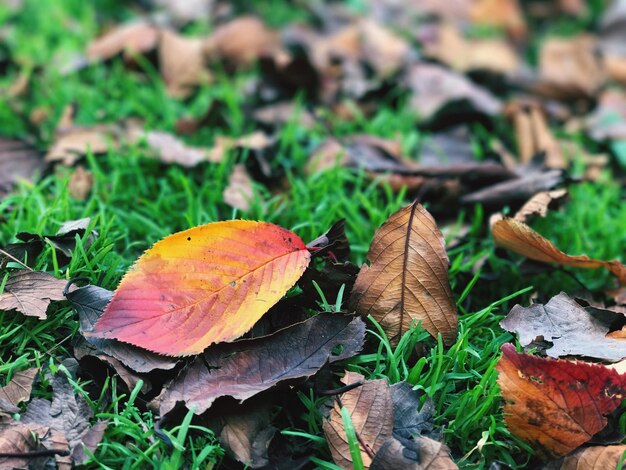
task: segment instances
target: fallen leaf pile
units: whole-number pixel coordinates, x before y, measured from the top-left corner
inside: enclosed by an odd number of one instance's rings
[[[29,71],[1,94],[33,135],[23,139],[0,137],[0,201],[7,212],[14,209],[13,190],[52,173],[66,177],[68,196],[91,210],[107,189],[98,188],[95,163],[104,153],[119,158],[130,152],[187,170],[204,165],[226,169],[215,186],[227,211],[252,216],[268,194],[285,204],[299,204],[289,190],[294,177],[311,179],[337,169],[363,176],[376,189],[413,201],[388,216],[374,234],[361,267],[350,262],[351,246],[341,220],[308,244],[294,231],[269,222],[239,219],[209,223],[171,234],[144,251],[112,292],[99,281],[74,278],[73,261],[97,243],[102,222],[86,218],[61,223],[55,233],[16,233],[0,247],[0,312],[23,328],[51,320],[62,307],[74,315],[63,364],[19,368],[0,378],[0,468],[65,468],[86,463],[115,423],[100,419],[75,384],[85,379],[100,385],[113,374],[155,417],[154,433],[175,427],[189,410],[195,422],[212,429],[230,459],[250,468],[311,468],[321,452],[344,469],[455,469],[459,464],[506,468],[502,462],[484,462],[482,439],[469,455],[461,455],[445,429],[450,415],[441,416],[442,390],[411,381],[414,363],[445,381],[466,374],[423,365],[429,347],[479,355],[482,351],[454,349],[472,324],[463,324],[463,300],[452,294],[474,286],[459,276],[450,284],[450,260],[468,261],[457,249],[469,227],[446,244],[443,237],[460,213],[489,215],[489,228],[480,226],[497,254],[541,270],[599,270],[612,280],[601,292],[563,292],[550,298],[537,286],[532,305],[515,305],[490,333],[502,348],[496,367],[509,441],[532,448],[528,468],[597,470],[616,467],[625,451],[622,402],[626,399],[626,266],[623,259],[596,259],[579,252],[565,252],[533,226],[532,218],[545,216],[568,196],[567,186],[586,181],[602,183],[610,169],[623,183],[626,155],[626,6],[617,0],[597,18],[595,30],[565,38],[555,35],[533,42],[533,30],[564,14],[583,22],[592,6],[580,1],[457,0],[453,2],[366,0],[358,12],[343,2],[294,2],[311,20],[276,28],[232,2],[151,0],[133,3],[137,18],[128,23],[104,26],[78,59],[56,71],[66,75],[117,67],[141,80],[156,80],[184,112],[158,130],[129,113],[116,121],[81,114],[79,103],[66,106],[55,123],[49,109],[24,110],[17,98],[33,92]],[[390,112],[415,117],[415,133],[374,135],[353,130],[378,117],[383,104]],[[287,430],[303,417],[302,396],[315,405],[318,440],[323,433],[327,448]],[[384,369],[365,372],[358,359],[402,353],[403,369],[393,381]],[[233,103],[216,97],[196,101],[224,76],[233,83]],[[284,164],[286,129],[292,130],[303,164]],[[400,347],[418,328],[428,340],[407,352]],[[493,274],[482,260],[473,260],[477,283]],[[48,397],[32,392],[34,384],[43,384]],[[210,29],[186,28],[195,21],[210,24]],[[234,105],[242,122],[230,122]]]

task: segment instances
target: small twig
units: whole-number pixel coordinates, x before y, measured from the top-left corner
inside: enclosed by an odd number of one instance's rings
[[[4,453],[0,453],[0,458],[28,458],[49,457],[57,455],[62,456],[66,456],[70,455],[69,450],[53,449],[44,449],[40,450],[27,452]]]
[[[370,448],[363,440],[359,432],[355,429],[354,431],[357,439],[359,443],[362,448],[372,460],[376,457],[375,456],[374,452]],[[338,405],[339,403],[340,408],[344,408],[341,400],[339,396],[337,396],[336,398]]]
[[[4,250],[0,249],[0,254],[1,254],[16,262],[32,272],[34,270],[21,261],[16,258],[12,255]]]
[[[343,386],[335,389],[321,390],[315,390],[315,394],[322,396],[333,396],[341,394],[347,392],[356,388],[360,386],[365,382],[359,381],[354,383]]]

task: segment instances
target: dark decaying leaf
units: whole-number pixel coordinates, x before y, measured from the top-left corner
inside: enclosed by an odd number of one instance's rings
[[[513,344],[503,344],[503,355],[496,366],[499,373],[498,383],[502,392],[506,425],[512,434],[532,446],[542,458],[554,458],[567,454],[588,441],[607,424],[606,416],[615,410],[626,396],[626,376],[604,366],[580,362],[545,358],[517,353]]]
[[[449,454],[450,451],[444,443],[425,437],[419,439],[414,441],[410,440],[403,440],[393,437],[385,442],[374,458],[369,470],[384,470],[391,469],[414,470],[456,470],[458,467],[451,458]]]
[[[35,378],[39,372],[40,368],[31,368],[26,370],[17,372],[14,374],[10,382],[5,386],[0,388],[0,416],[3,412],[10,413],[15,413],[19,412],[18,404],[29,399],[33,384]]]
[[[336,261],[345,261],[349,257],[350,251],[350,245],[345,232],[345,219],[341,219],[334,223],[328,230],[318,237],[307,244],[307,249],[312,252],[313,256],[319,256],[332,252],[328,256]]]
[[[393,405],[387,379],[370,380],[363,381],[364,377],[354,372],[347,372],[342,381],[348,385],[363,380],[362,385],[342,394],[331,410],[328,419],[323,420],[323,428],[334,462],[342,468],[350,470],[354,465],[347,436],[344,427],[341,411],[342,407],[347,410],[359,440],[362,461],[365,468],[369,468],[373,456],[380,448],[386,440],[391,438],[393,425]]]
[[[86,449],[93,453],[96,447],[102,438],[106,427],[106,422],[100,420],[90,427],[89,421],[93,416],[90,406],[82,396],[75,393],[68,377],[60,370],[58,373],[50,377],[53,392],[52,401],[34,397],[29,404],[25,413],[21,416],[20,423],[28,426],[36,431],[42,445],[47,449],[57,449],[63,451],[63,445],[60,449],[58,443],[64,443],[65,450],[69,453],[68,463],[81,464],[87,460]],[[45,432],[39,432],[42,428]]]
[[[564,293],[560,293],[544,305],[538,303],[525,308],[517,304],[500,324],[507,331],[518,333],[521,346],[527,346],[539,339],[550,342],[554,345],[546,350],[546,354],[554,358],[573,355],[582,356],[611,361],[618,361],[626,358],[626,341],[607,337],[611,321],[605,321],[609,319],[619,323],[624,323],[624,316],[607,310],[603,311],[604,318],[597,314],[597,310],[592,308],[584,308]]]
[[[420,401],[421,391],[414,390],[412,385],[404,381],[395,384],[390,387],[393,404],[393,414],[394,418],[393,431],[394,435],[400,438],[409,439],[416,439],[420,436],[428,437],[438,441],[441,436],[441,430],[434,428],[434,417],[435,409],[432,399],[427,398],[421,406]]]
[[[28,180],[32,180],[35,176],[44,172],[48,165],[43,159],[39,151],[22,141],[3,138],[0,138],[0,198],[4,197],[12,188],[15,183],[21,179]]]
[[[3,248],[9,254],[28,265],[34,265],[36,259],[48,244],[55,248],[57,260],[60,265],[64,265],[68,263],[72,256],[76,246],[76,236],[83,237],[88,227],[91,220],[90,218],[84,218],[65,222],[54,235],[42,235],[26,232],[20,232],[15,236],[21,243],[13,243],[8,245]],[[83,243],[83,246],[86,250],[96,239],[98,234],[95,230],[91,232]],[[4,261],[0,252],[0,263]]]
[[[381,325],[392,343],[397,344],[401,336],[415,323],[421,322],[421,326],[435,337],[440,333],[445,344],[450,344],[456,339],[458,319],[448,277],[448,261],[443,238],[432,216],[419,204],[415,202],[392,215],[376,232],[367,256],[371,265],[363,265],[355,283],[350,299],[351,306],[361,315],[372,315]]]
[[[188,408],[194,408],[196,414],[200,414],[207,410],[217,398],[227,395],[239,400],[244,400],[285,380],[308,377],[314,374],[324,365],[350,357],[361,350],[366,326],[360,319],[338,314],[319,314],[306,321],[282,330],[270,336],[227,344],[220,344],[209,348],[186,368],[158,398],[161,417],[173,409],[177,402],[184,402]]]
[[[539,192],[549,190],[563,182],[563,172],[559,170],[552,170],[543,172],[527,172],[518,178],[501,182],[465,195],[461,198],[461,202],[465,204],[471,204],[480,203],[491,206],[503,206],[507,204],[521,204],[526,201]]]
[[[79,359],[85,355],[100,356],[110,356],[136,372],[146,373],[156,369],[170,370],[176,365],[176,361],[171,358],[165,357],[114,339],[104,339],[86,335],[84,338],[93,348],[81,348]],[[113,292],[97,286],[89,285],[67,293],[66,297],[79,316],[81,333],[91,332],[96,323],[113,296]],[[117,369],[115,361],[106,361]],[[120,370],[121,375],[128,374],[128,371]]]
[[[63,291],[67,282],[56,278],[46,273],[40,272],[36,272],[24,269],[13,272],[9,277],[4,287],[4,291],[0,296],[0,310],[15,310],[27,316],[34,316],[41,320],[46,319],[46,311],[51,301],[57,301],[64,300]]]
[[[268,453],[269,446],[277,430],[272,424],[272,402],[259,403],[253,401],[252,406],[248,406],[248,402],[238,407],[238,411],[228,414],[224,419],[225,423],[220,433],[220,442],[232,457],[250,468],[264,468],[270,463]]]

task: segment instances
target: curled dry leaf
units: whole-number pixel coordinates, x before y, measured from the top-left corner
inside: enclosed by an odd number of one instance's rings
[[[527,219],[534,216],[545,217],[548,211],[553,204],[565,197],[568,193],[566,189],[557,189],[552,191],[543,191],[535,195],[524,204],[517,212],[514,217],[514,219],[520,222],[526,222]]]
[[[319,314],[305,321],[281,330],[269,336],[227,344],[213,346],[205,351],[168,386],[158,398],[161,417],[172,410],[178,402],[184,402],[188,408],[195,407],[195,414],[201,414],[209,408],[218,397],[230,396],[238,400],[245,400],[286,380],[309,377],[326,364],[342,360],[357,354],[362,348],[365,332],[365,325],[360,319],[338,314]],[[337,347],[343,347],[342,351],[337,353]]]
[[[141,257],[124,277],[106,310],[93,329],[92,336],[120,340],[164,355],[181,356],[199,353],[212,343],[234,340],[249,330],[298,280],[309,263],[310,255],[301,239],[293,232],[269,223],[234,220],[204,225],[171,235],[158,242]]]
[[[527,346],[540,339],[554,344],[545,351],[548,356],[556,358],[563,356],[576,355],[611,361],[619,361],[626,358],[626,341],[607,337],[611,320],[615,321],[624,317],[609,311],[602,311],[610,320],[605,322],[601,315],[594,315],[595,310],[591,308],[584,308],[564,293],[560,293],[544,305],[540,304],[534,304],[528,307],[517,305],[513,307],[507,317],[499,323],[505,330],[518,333],[521,346]]]
[[[539,192],[549,190],[557,186],[563,182],[563,172],[560,170],[552,170],[544,172],[529,172],[521,177],[501,182],[473,192],[465,195],[461,198],[461,202],[465,204],[481,203],[485,205],[496,206],[503,206],[507,204],[518,203],[522,204]]]
[[[361,315],[372,315],[381,325],[391,342],[396,344],[413,323],[420,322],[422,327],[435,337],[440,333],[446,346],[453,343],[456,338],[458,321],[455,304],[450,287],[448,275],[448,261],[443,238],[432,216],[417,201],[392,215],[376,232],[367,256],[371,266],[363,265],[355,283],[350,299],[351,306]]]
[[[529,163],[537,154],[542,153],[545,155],[545,167],[552,169],[561,169],[567,166],[560,144],[552,134],[543,111],[539,105],[535,103],[513,102],[508,105],[506,111],[513,122],[517,139],[519,156],[522,163]]]
[[[82,127],[76,126],[68,128],[61,128],[56,131],[55,140],[45,156],[46,162],[59,162],[66,166],[71,166],[89,151],[95,154],[106,153],[110,145],[114,146],[116,145],[113,126],[97,125],[89,127]]]
[[[64,300],[63,291],[68,281],[58,279],[46,273],[27,270],[19,270],[10,275],[4,287],[4,291],[0,296],[0,310],[15,310],[27,316],[34,316],[41,320],[46,319],[46,311],[51,301],[57,301]]]
[[[229,177],[229,183],[223,192],[224,203],[225,202],[232,207],[244,211],[248,211],[255,197],[255,194],[253,186],[253,181],[243,164],[238,164],[233,167],[233,171]]]
[[[626,266],[617,260],[609,261],[596,260],[585,255],[571,256],[562,252],[551,242],[522,222],[511,218],[497,218],[492,222],[491,230],[495,243],[499,246],[532,260],[547,263],[555,263],[560,265],[587,269],[604,268],[610,271],[622,285],[626,285]]]
[[[341,410],[342,406],[348,411],[359,441],[362,461],[365,468],[370,468],[372,457],[380,448],[386,440],[392,438],[393,422],[393,405],[389,386],[386,379],[371,380],[363,381],[364,376],[353,372],[347,372],[343,380],[347,385],[363,380],[362,385],[343,394],[333,407],[328,418],[323,421],[324,433],[328,442],[333,459],[337,465],[344,469],[351,470],[354,466],[349,444],[344,427]]]
[[[503,344],[503,355],[496,366],[499,373],[498,382],[505,402],[504,409],[506,425],[512,434],[529,444],[544,458],[555,458],[566,454],[588,441],[607,424],[606,416],[615,410],[626,396],[626,377],[607,367],[575,361],[548,359],[517,353],[513,344]]]
[[[593,470],[616,469],[621,462],[623,456],[626,451],[626,445],[611,445],[607,446],[599,446],[585,447],[577,450],[563,459],[560,470]]]

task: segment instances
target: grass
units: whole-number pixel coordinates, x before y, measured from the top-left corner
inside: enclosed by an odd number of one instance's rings
[[[242,217],[273,222],[296,231],[304,240],[311,240],[338,219],[345,217],[355,263],[363,262],[375,230],[391,213],[411,201],[406,194],[369,180],[365,174],[340,168],[311,176],[304,175],[303,168],[311,149],[329,135],[324,126],[304,130],[295,120],[280,130],[278,151],[274,163],[290,182],[287,192],[276,196],[260,185],[261,199],[246,213],[239,213],[223,203],[222,192],[235,159],[190,170],[164,166],[148,157],[144,146],[137,145],[100,156],[88,155],[83,163],[94,175],[94,188],[86,201],[73,200],[67,188],[70,170],[59,169],[35,183],[21,183],[11,195],[0,201],[0,246],[13,241],[17,232],[54,233],[64,221],[88,216],[99,239],[86,248],[84,236],[68,266],[59,266],[54,248],[48,245],[34,267],[66,279],[80,276],[113,290],[124,272],[148,246],[172,232],[213,221]],[[526,302],[536,289],[546,298],[561,291],[574,292],[581,283],[595,290],[610,284],[610,276],[602,271],[581,271],[557,272],[525,278],[520,275],[517,258],[495,252],[481,208],[459,213],[459,221],[470,224],[470,232],[463,244],[450,250],[452,288],[460,310],[460,330],[457,342],[448,350],[418,327],[406,335],[398,346],[392,349],[379,326],[370,321],[368,339],[373,351],[351,359],[347,367],[370,378],[386,377],[392,382],[407,380],[434,400],[437,420],[457,462],[464,468],[485,468],[495,459],[520,469],[529,461],[529,449],[510,435],[504,424],[495,368],[501,345],[514,339],[497,325],[515,302]],[[187,141],[192,144],[209,146],[217,135],[239,136],[253,130],[243,111],[242,87],[254,71],[232,77],[219,74],[215,83],[201,89],[188,102],[170,98],[152,65],[144,63],[144,75],[128,73],[120,60],[108,66],[98,65],[64,77],[49,63],[84,49],[89,39],[98,35],[98,20],[116,22],[133,15],[113,1],[102,2],[99,12],[82,0],[26,0],[26,13],[14,18],[6,6],[0,5],[0,25],[10,21],[14,28],[6,46],[16,62],[0,80],[0,89],[10,85],[22,71],[33,75],[26,95],[17,99],[0,95],[0,128],[5,136],[22,137],[33,133],[43,150],[52,142],[55,124],[67,104],[78,103],[78,124],[112,122],[133,116],[145,120],[146,128],[172,131],[178,117],[201,114],[215,98],[227,103],[226,127],[203,129]],[[104,438],[88,468],[180,468],[184,463],[194,468],[208,468],[222,459],[223,452],[210,430],[193,422],[189,412],[179,426],[165,431],[173,444],[168,446],[154,434],[155,417],[140,399],[140,385],[126,392],[113,376],[103,384],[82,380],[73,385],[87,398],[98,418],[111,420]],[[568,206],[533,225],[566,252],[610,259],[622,256],[626,240],[626,209],[624,191],[606,171],[600,182],[574,186]],[[0,310],[0,386],[10,380],[14,372],[35,366],[61,367],[62,360],[71,355],[71,340],[79,331],[75,312],[62,303],[52,307],[45,322]],[[382,103],[374,116],[345,123],[330,116],[337,136],[365,132],[384,137],[400,136],[405,152],[413,154],[424,135],[417,130],[417,118],[406,106],[397,111]],[[311,440],[320,450],[314,462],[322,468],[334,468],[320,428],[319,401],[309,390],[298,391],[304,412],[299,423],[282,432]],[[294,18],[281,1],[262,3],[257,10],[278,25]],[[44,110],[48,116],[37,130],[27,120],[34,110]],[[321,291],[320,300],[330,308],[341,307],[343,299],[325,299]],[[50,393],[44,384],[33,393],[43,397]],[[414,346],[423,345],[424,355],[415,358]]]

